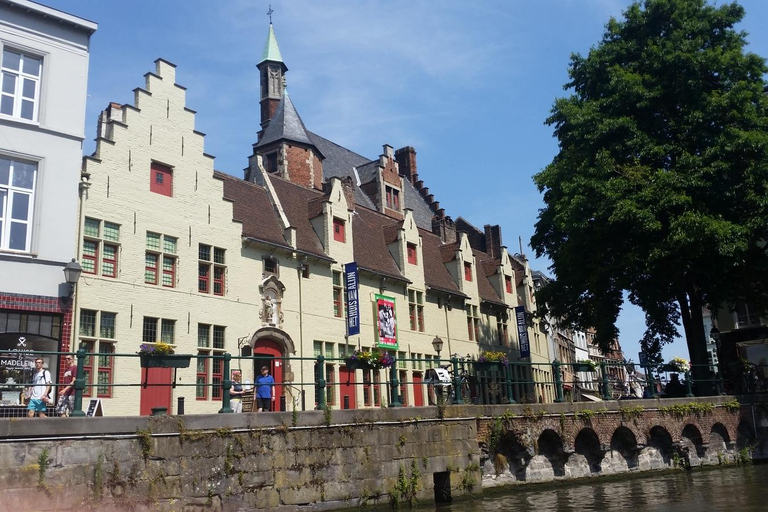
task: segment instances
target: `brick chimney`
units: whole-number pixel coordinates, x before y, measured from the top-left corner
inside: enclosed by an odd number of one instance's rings
[[[443,243],[449,244],[455,242],[457,237],[455,224],[449,216],[444,216],[444,212],[442,216],[434,216],[432,220],[432,232],[440,237]]]
[[[486,251],[492,258],[496,259],[501,257],[502,239],[500,225],[484,225]]]
[[[406,177],[414,186],[418,179],[416,159],[416,152],[414,148],[410,146],[406,146],[395,151],[395,157],[399,165],[400,174]]]
[[[354,184],[353,179],[350,175],[345,177],[341,178],[341,183],[348,206],[348,209],[353,211],[356,210],[355,198],[354,193]]]

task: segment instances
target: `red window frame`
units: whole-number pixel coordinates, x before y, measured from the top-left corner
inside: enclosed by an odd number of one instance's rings
[[[380,375],[379,370],[373,370],[373,402],[374,406],[380,406],[380,399],[381,401],[380,392]]]
[[[172,186],[173,178],[172,169],[156,162],[152,162],[150,176],[150,191],[156,193],[170,197],[172,196]]]
[[[212,388],[212,400],[218,401],[222,401],[222,393],[221,386],[223,379],[223,358],[214,357],[213,359],[211,376]],[[214,353],[215,356],[220,354]]]
[[[392,189],[392,202],[393,208],[391,208],[398,211],[400,210],[399,199],[399,191],[395,189]]]
[[[92,396],[92,386],[88,385],[92,383],[93,375],[92,371],[93,367],[93,360],[94,356],[92,355],[95,343],[94,341],[82,341],[81,343],[86,352],[86,356],[84,360],[83,370],[84,374],[84,380],[85,386],[83,390],[83,396]]]
[[[509,276],[505,276],[505,288],[507,293],[512,293],[512,278]]]
[[[93,356],[97,358],[97,362],[96,366],[97,370],[94,382],[97,394],[97,397],[101,397],[108,398],[112,397],[113,367],[114,356]],[[115,349],[114,343],[110,342],[99,342],[99,353],[107,353],[106,347],[109,352],[113,354]],[[99,374],[104,373],[108,374],[107,387],[107,392],[103,393],[99,392]],[[106,365],[101,365],[99,358],[102,357],[106,357]]]
[[[472,264],[465,261],[464,266],[464,275],[465,281],[472,282]]]
[[[82,258],[84,262],[86,261],[91,262],[92,267],[92,271],[87,270],[88,267],[86,265],[82,265],[84,273],[93,274],[97,274],[98,272],[99,246],[99,242],[91,240],[83,240],[83,249]],[[86,244],[93,244],[94,250],[94,255],[87,255],[85,252],[85,248]]]
[[[201,386],[203,391],[201,396],[197,396],[197,389],[196,392],[196,400],[201,400],[203,401],[208,400],[208,363],[209,359],[207,357],[203,357],[208,355],[207,352],[198,352],[198,359],[196,371],[196,386]],[[202,377],[203,381],[202,385],[197,381]],[[200,365],[202,362],[203,368],[200,372]]]
[[[162,271],[163,277],[162,282],[164,287],[175,288],[176,260],[177,258],[163,255],[163,267]],[[165,269],[165,261],[166,259],[172,262],[170,269]],[[165,276],[170,276],[170,284],[165,284]]]
[[[475,340],[479,342],[480,338],[479,319],[474,317],[473,318],[473,324],[475,335]]]
[[[199,264],[198,277],[198,293],[209,293],[210,275],[210,264]]]
[[[104,247],[110,247],[114,249],[114,258],[106,258],[107,251],[105,250],[102,257],[102,276],[107,277],[116,278],[118,259],[118,254],[119,246],[110,244],[105,244]],[[112,263],[113,267],[113,273],[107,273],[104,268],[104,263]]]
[[[417,248],[415,244],[407,243],[407,258],[409,264],[418,265],[417,254]]]
[[[417,312],[418,328],[419,332],[424,332],[425,328],[424,317],[424,310],[423,306],[417,305]]]
[[[468,337],[470,341],[474,341],[473,334],[474,336],[473,322],[473,318],[470,316],[467,317]]]
[[[408,305],[410,306],[409,307],[410,329],[415,331],[417,327],[416,318],[416,304],[412,303]]]
[[[158,281],[158,264],[159,258],[157,254],[150,253],[146,253],[146,256],[152,257],[154,260],[154,265],[149,265],[147,261],[145,264],[145,283],[150,284],[157,285]],[[154,280],[151,281],[147,279],[147,272],[150,271],[154,273]]]
[[[334,217],[333,221],[334,241],[345,242],[345,222],[342,220]]]
[[[220,267],[214,266],[213,273],[213,291],[214,295],[221,296],[225,295],[225,288],[224,281],[225,271],[224,267]]]
[[[365,406],[371,406],[371,370],[363,370],[363,401]]]
[[[334,317],[343,317],[342,296],[342,288],[334,285],[333,293],[333,297]]]

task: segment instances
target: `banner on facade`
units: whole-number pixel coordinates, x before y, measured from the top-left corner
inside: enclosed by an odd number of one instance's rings
[[[377,326],[376,332],[377,336],[377,347],[395,351],[398,347],[395,298],[385,296],[376,294],[375,297],[375,322]]]
[[[360,317],[358,291],[358,271],[356,262],[351,262],[344,265],[344,275],[347,298],[347,336],[359,335],[360,331]]]
[[[524,306],[515,307],[515,313],[520,349],[520,357],[521,359],[530,357],[530,347],[526,322],[525,311]]]

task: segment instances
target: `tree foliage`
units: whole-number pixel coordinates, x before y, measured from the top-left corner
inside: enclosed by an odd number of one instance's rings
[[[746,34],[733,28],[745,14],[737,3],[712,7],[703,0],[649,0],[629,6],[621,20],[611,19],[601,40],[586,56],[572,55],[569,70],[571,95],[556,100],[548,120],[559,142],[559,153],[534,179],[545,200],[531,242],[538,256],[548,255],[556,280],[540,292],[538,304],[544,303],[550,314],[581,327],[596,327],[596,341],[605,349],[618,334],[616,320],[627,290],[630,301],[645,310],[647,330],[641,344],[653,348],[672,340],[682,320],[693,363],[707,363],[701,312],[704,306],[730,304],[743,298],[763,308],[768,288],[768,258],[763,248],[768,237],[768,106],[764,78],[767,68],[763,58],[745,51]]]

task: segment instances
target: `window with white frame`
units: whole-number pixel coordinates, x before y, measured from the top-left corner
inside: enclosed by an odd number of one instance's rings
[[[81,346],[85,348],[87,354],[84,363],[85,385],[84,396],[113,397],[112,387],[114,364],[114,357],[116,338],[116,313],[82,309],[80,315],[79,337]],[[94,396],[93,389],[97,390]]]
[[[0,250],[7,250],[25,252],[31,252],[32,225],[34,206],[34,195],[37,173],[37,164],[25,162],[0,156]]]
[[[81,265],[84,273],[100,275],[113,278],[117,277],[117,273],[120,226],[114,223],[86,217],[84,223]]]
[[[11,49],[6,47],[2,53],[2,60],[0,64],[2,75],[2,84],[0,90],[0,114],[11,116],[36,122],[38,116],[40,79],[42,64],[42,58]]]

